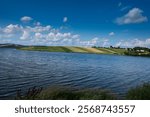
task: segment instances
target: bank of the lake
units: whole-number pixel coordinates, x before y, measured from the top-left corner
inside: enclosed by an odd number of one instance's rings
[[[144,84],[128,90],[128,91],[123,98],[119,98],[121,97],[116,93],[111,91],[112,90],[100,89],[93,89],[95,88],[87,89],[82,89],[76,90],[70,87],[57,87],[55,86],[46,88],[46,89],[34,87],[29,89],[26,93],[22,95],[21,92],[21,90],[17,92],[16,98],[14,99],[25,100],[23,99],[32,100],[30,99],[35,100],[35,99],[42,100],[121,100],[119,99],[126,100],[150,100],[150,84],[148,83],[144,83]]]
[[[30,46],[28,47],[23,47],[18,49],[22,50],[35,51],[40,51],[55,52],[60,52],[75,53],[84,53],[99,54],[111,54],[124,55],[124,54],[126,51],[126,49],[118,48],[102,48],[86,47],[82,47],[66,46]]]
[[[113,54],[120,55],[133,56],[150,57],[150,49],[145,47],[140,47],[128,48],[112,47],[83,47],[67,46],[24,46],[26,47],[22,47],[16,48],[21,50],[36,51],[40,51],[55,52],[59,52],[76,53],[82,53],[99,54]]]

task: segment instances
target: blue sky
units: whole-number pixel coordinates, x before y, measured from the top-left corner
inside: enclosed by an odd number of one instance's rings
[[[94,46],[92,45],[101,46],[111,46],[109,45],[126,47],[143,46],[150,47],[150,21],[149,23],[150,15],[150,10],[149,6],[150,2],[149,0],[85,0],[29,0],[31,1],[23,0],[0,0],[0,43],[13,43],[35,45],[62,45],[85,46]]]

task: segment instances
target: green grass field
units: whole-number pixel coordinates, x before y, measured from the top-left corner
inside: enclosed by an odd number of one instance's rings
[[[81,47],[65,46],[29,46],[31,47],[26,47],[20,48],[21,50],[36,51],[40,51],[55,52],[65,52],[80,53],[86,53],[101,54],[113,54],[124,55],[125,50],[126,51],[125,49],[121,49],[107,48],[99,48],[85,47]]]

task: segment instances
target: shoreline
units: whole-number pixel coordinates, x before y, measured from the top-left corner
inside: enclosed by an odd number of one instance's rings
[[[32,46],[28,47],[16,48],[19,50],[34,51],[38,51],[42,52],[40,51],[51,52],[59,52],[74,53],[78,53],[93,54],[103,54],[118,55],[126,55],[123,53],[127,50],[123,49],[119,49],[105,48],[99,48],[85,47],[81,47],[65,46]]]
[[[128,51],[127,49],[123,48],[117,48],[101,47],[85,47],[69,46],[30,46],[26,47],[22,47],[18,48],[15,49],[21,50],[30,51],[51,52],[58,52],[73,53],[91,54],[99,54],[114,55],[130,56],[139,57],[150,57],[150,53],[147,52],[147,51],[140,53],[142,52],[132,51]]]
[[[46,89],[34,87],[29,89],[28,90],[25,94],[21,95],[21,89],[20,92],[17,92],[17,95],[15,99],[20,100],[150,100],[150,85],[149,83],[145,83],[142,85],[137,86],[134,88],[129,89],[127,93],[126,93],[124,97],[120,97],[116,92],[112,92],[111,90],[98,88],[96,89],[94,88],[74,90],[73,88],[67,87],[53,86],[45,88]]]

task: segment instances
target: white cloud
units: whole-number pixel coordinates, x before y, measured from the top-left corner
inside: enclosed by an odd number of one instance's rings
[[[141,23],[144,22],[148,21],[148,18],[147,17],[142,15],[143,11],[141,9],[137,8],[134,8],[132,9],[125,15],[116,19],[116,23],[120,25],[127,24]]]
[[[81,40],[79,39],[75,41],[77,41],[77,45],[81,46],[85,46],[89,47],[94,46],[105,47],[109,47],[110,46],[109,39],[104,38],[100,38],[96,37],[95,38],[88,40]]]
[[[68,21],[68,18],[66,17],[64,17],[63,20],[64,23]]]
[[[28,23],[25,25],[11,24],[7,26],[3,27],[0,27],[0,40],[4,42],[16,43],[20,44],[33,45],[55,45],[78,46],[93,46],[95,45],[100,46],[105,45],[106,41],[107,40],[100,39],[96,37],[92,39],[86,40],[84,40],[80,39],[80,35],[71,33],[59,28],[54,28],[50,25],[43,26],[40,22],[32,22],[35,24],[29,26],[27,25]],[[26,16],[21,18],[21,21],[26,22],[33,20],[31,17]],[[64,17],[63,22],[67,22],[69,18],[65,17]]]
[[[131,8],[130,6],[125,6],[123,7],[119,10],[123,11],[127,10]]]
[[[59,45],[64,46],[62,45],[69,46],[95,46],[93,45],[99,46],[103,46],[108,44],[108,40],[104,39],[100,39],[96,37],[92,39],[86,40],[84,40],[80,39],[80,35],[71,33],[72,32],[61,32],[61,30],[58,30],[49,25],[45,26],[34,26],[36,25],[30,26],[24,26],[16,24],[16,25],[11,24],[5,27],[1,28],[0,29],[0,39],[5,41],[2,42],[6,42],[15,43],[15,42],[19,44],[40,45]]]
[[[26,40],[30,38],[30,34],[29,31],[25,30],[24,29],[22,36],[19,38],[22,40]]]
[[[116,34],[114,32],[110,32],[109,35],[110,36],[114,36]]]
[[[11,24],[7,26],[3,29],[3,32],[7,34],[14,33],[18,31],[20,31],[21,27],[19,25],[15,25]]]
[[[40,24],[42,23],[35,22],[37,23],[31,26],[21,25],[15,24],[11,24],[7,26],[3,27],[0,27],[0,40],[4,42],[16,43],[20,44],[33,45],[59,45],[64,46],[62,45],[71,46],[95,46],[93,45],[100,46],[107,45],[108,41],[107,41],[104,39],[100,39],[96,37],[92,39],[87,40],[83,40],[81,39],[79,34],[74,34],[70,32],[64,32],[64,30],[60,30],[60,28],[57,29],[52,27],[53,26],[49,25],[44,26]],[[67,18],[64,18],[65,23],[67,20]]]
[[[52,27],[49,25],[45,26],[38,26],[32,27],[28,26],[26,27],[29,31],[34,32],[46,32],[50,31]]]
[[[82,41],[83,40],[78,40],[78,44],[81,46],[93,46],[97,45],[98,41],[98,38],[96,37],[90,40],[86,40]]]
[[[57,33],[51,32],[49,33],[46,35],[45,34],[45,38],[49,41],[58,42],[59,41],[60,42],[66,40],[64,41],[69,41],[77,38],[73,38],[77,36],[75,35],[74,35],[69,32],[67,33],[63,33],[59,32]]]
[[[103,47],[109,47],[110,46],[109,39],[105,39],[104,41],[103,39],[102,46]]]
[[[35,22],[34,25],[36,26],[40,26],[42,24],[39,22]]]
[[[143,47],[150,47],[150,38],[143,40],[138,39],[134,39],[129,41],[123,41],[123,40],[117,43],[116,42],[116,46],[129,47],[138,47],[136,46]]]
[[[20,19],[22,22],[29,22],[33,20],[34,19],[28,16],[25,16]]]
[[[100,38],[96,37],[92,39],[84,40],[82,40],[78,34],[74,34],[70,32],[61,32],[61,30],[58,30],[49,25],[45,26],[24,26],[16,24],[11,24],[3,28],[2,26],[0,29],[0,40],[4,42],[17,43],[21,44],[38,45],[53,45],[78,46],[98,46],[105,47],[105,46],[109,47],[110,45],[110,40],[105,38]],[[135,39],[134,40],[128,41],[121,41],[117,43],[116,42],[116,46],[127,47],[142,46],[146,47],[150,47],[150,39],[143,40]],[[109,35],[112,36],[116,34],[114,32],[110,32]]]
[[[41,39],[45,37],[40,33],[35,33],[35,38],[37,39]]]
[[[11,38],[15,35],[11,34],[0,34],[0,39],[6,39]]]

